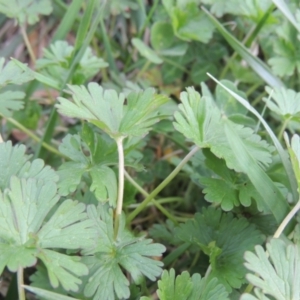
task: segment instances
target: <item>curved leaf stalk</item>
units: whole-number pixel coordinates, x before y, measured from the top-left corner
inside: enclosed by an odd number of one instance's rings
[[[65,159],[65,156],[61,154],[58,150],[47,143],[45,142],[41,142],[41,140],[39,137],[29,130],[24,126],[16,120],[12,118],[6,118],[7,121],[14,125],[20,130],[25,133],[35,141],[42,144],[43,147],[49,151],[61,157],[64,157]]]
[[[26,300],[25,293],[25,291],[23,287],[24,283],[23,269],[20,265],[17,271],[17,278],[18,290],[19,300]]]
[[[174,223],[178,225],[177,219],[171,214],[168,211],[168,210],[163,207],[158,201],[153,198],[152,201],[155,206],[169,219],[173,221],[173,223]],[[146,197],[150,196],[149,195],[125,170],[124,171],[125,176],[130,183],[142,194]]]
[[[21,25],[23,26],[20,26],[21,32],[23,38],[27,49],[30,57],[33,63],[34,65],[36,61],[36,58],[34,52],[32,48],[29,40],[27,34],[25,25]]]
[[[288,214],[284,219],[276,231],[273,237],[275,238],[279,238],[281,234],[292,219],[299,210],[300,208],[300,198],[297,203],[294,207]]]
[[[119,158],[118,167],[118,193],[117,204],[115,214],[115,235],[116,237],[118,231],[120,218],[122,211],[123,204],[124,186],[124,157],[123,142],[124,136],[122,136],[116,139],[116,140],[118,152],[118,160]]]
[[[167,178],[149,194],[146,198],[134,211],[129,214],[127,218],[127,222],[129,223],[147,206],[159,192],[165,188],[175,177],[180,171],[183,167],[191,158],[200,148],[198,147],[194,147],[184,158],[173,171],[169,174]]]

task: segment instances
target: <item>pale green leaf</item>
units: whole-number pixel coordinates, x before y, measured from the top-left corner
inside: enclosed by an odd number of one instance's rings
[[[286,120],[292,117],[296,117],[296,115],[299,119],[300,107],[300,93],[295,92],[294,90],[283,88],[279,88],[271,89],[270,87],[266,87],[266,90],[270,96],[271,99],[267,98],[262,99],[266,102],[266,104],[268,108],[280,116],[284,116]]]
[[[150,38],[152,47],[156,50],[160,50],[167,49],[171,47],[174,41],[174,36],[172,26],[169,22],[158,21],[153,24],[151,28],[151,34]]]
[[[24,83],[34,79],[34,75],[32,70],[31,70],[24,64],[16,60],[12,60],[5,64],[4,66],[5,60],[4,58],[0,58],[0,85],[1,87],[5,86],[9,84],[13,84],[20,85]]]
[[[224,118],[211,97],[212,96],[207,95],[201,98],[200,94],[192,88],[187,88],[187,92],[182,92],[180,96],[182,102],[179,106],[180,112],[175,112],[174,116],[176,122],[174,124],[175,129],[182,133],[188,138],[192,140],[195,144],[202,148],[208,147],[218,158],[224,158],[228,167],[239,172],[241,171],[236,155],[232,151],[230,146],[228,143],[224,130]],[[232,125],[235,129],[236,134],[241,137],[251,151],[254,159],[262,166],[267,166],[271,161],[271,154],[272,148],[249,128],[232,123]]]
[[[52,11],[52,6],[50,0],[9,0],[11,1],[4,0],[0,0],[0,12],[6,15],[10,18],[14,18],[20,25],[24,25],[27,23],[31,24],[35,24],[39,19],[39,15],[49,15]]]
[[[10,188],[0,192],[0,273],[6,265],[10,271],[14,272],[21,266],[25,268],[34,265],[38,257],[43,261],[47,268],[51,284],[55,287],[60,283],[67,290],[71,290],[76,291],[81,281],[78,277],[87,274],[88,271],[85,265],[79,262],[80,257],[64,255],[44,248],[76,249],[80,251],[80,248],[91,247],[95,242],[95,230],[93,230],[94,222],[87,218],[84,204],[69,200],[65,200],[57,209],[46,223],[44,224],[46,218],[60,198],[57,194],[56,184],[52,181],[39,180],[32,178],[26,179],[22,179],[12,176],[10,182]]]
[[[140,54],[151,62],[155,64],[160,64],[164,61],[156,54],[156,52],[146,45],[143,41],[138,38],[133,38],[131,41],[134,47],[138,50]]]
[[[300,250],[299,246],[288,241],[284,241],[280,239],[272,239],[267,245],[267,252],[260,246],[255,246],[255,253],[247,251],[245,254],[246,263],[245,264],[246,268],[256,274],[247,274],[246,279],[253,285],[262,291],[266,295],[270,295],[273,299],[280,300],[293,299],[295,300],[300,299],[300,274],[299,270],[300,260]],[[246,295],[240,298],[244,300],[249,299]],[[255,299],[263,299],[261,298],[252,298]]]
[[[45,166],[43,161],[40,159],[33,160],[31,163],[29,160],[30,156],[25,154],[26,149],[24,145],[20,145],[12,146],[11,141],[0,143],[0,170],[1,168],[0,177],[0,189],[4,190],[8,186],[11,176],[15,175],[19,178],[35,178],[40,180],[58,182],[58,176],[53,169],[52,170],[49,166]]]
[[[90,279],[85,288],[85,295],[94,299],[101,299],[105,300],[119,298],[117,299],[128,298],[130,294],[129,289],[129,282],[123,273],[122,268],[126,270],[131,276],[135,283],[140,283],[143,275],[154,281],[161,273],[162,262],[152,259],[153,256],[160,256],[165,250],[165,246],[158,244],[153,244],[151,239],[137,238],[133,237],[131,233],[125,228],[125,218],[122,216],[117,237],[114,237],[113,220],[113,215],[112,210],[108,211],[106,207],[99,205],[97,210],[92,206],[88,206],[88,213],[90,218],[94,220],[97,224],[98,237],[96,238],[97,246],[83,252],[88,256],[83,258],[90,270]]]
[[[66,291],[78,291],[79,286],[81,285],[82,281],[79,277],[88,274],[88,268],[84,263],[80,262],[81,258],[77,256],[73,256],[64,254],[50,250],[44,249],[38,253],[37,257],[42,260],[45,265],[47,269],[49,280],[51,284],[54,288],[59,287],[59,282]]]
[[[75,117],[87,120],[103,130],[113,138],[121,136],[143,136],[147,134],[153,124],[159,121],[158,108],[169,100],[166,96],[155,94],[154,89],[150,88],[142,92],[133,92],[128,95],[126,105],[124,105],[125,97],[123,94],[118,95],[115,90],[108,90],[104,91],[103,88],[96,83],[89,83],[88,89],[82,86],[68,85],[73,95],[74,103],[62,97],[58,98],[60,104],[56,105],[60,113],[71,117]]]
[[[95,195],[98,200],[99,201],[103,203],[108,202],[109,202],[110,206],[114,207],[116,206],[117,192],[117,181],[116,176],[113,170],[110,168],[106,166],[95,166],[90,170],[90,174],[93,181],[92,186],[91,184],[90,190],[95,192]]]

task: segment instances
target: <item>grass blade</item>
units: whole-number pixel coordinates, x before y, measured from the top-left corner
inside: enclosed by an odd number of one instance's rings
[[[23,286],[24,288],[29,291],[41,297],[46,300],[80,300],[75,298],[74,298],[48,291],[43,289],[30,286],[24,285]]]
[[[273,182],[263,170],[258,166],[256,162],[248,151],[241,139],[231,127],[229,121],[224,122],[226,136],[230,146],[238,161],[243,172],[247,174],[250,180],[263,199],[265,206],[271,211],[275,218],[279,225],[285,217],[289,212],[290,208],[287,201]]]
[[[224,28],[222,24],[208,11],[203,7],[202,8],[203,10],[208,16],[212,22],[218,30],[231,46],[249,65],[266,83],[272,87],[283,87],[284,85],[282,81],[272,73],[271,69],[262,61],[251,53],[246,47],[242,44]]]
[[[66,36],[68,32],[70,32],[74,22],[78,16],[82,3],[81,1],[72,1],[70,5],[69,5],[65,14],[55,33],[53,37],[52,42],[59,40],[63,40]]]
[[[209,74],[207,75],[210,77],[218,84],[223,88],[238,101],[244,106],[252,113],[256,116],[263,125],[273,142],[279,154],[281,159],[287,175],[289,179],[290,186],[291,192],[292,192],[294,201],[298,200],[297,184],[293,171],[292,166],[290,162],[289,157],[270,127],[267,123],[262,117],[249,103],[249,102],[244,99],[240,96],[229,89],[211,75]]]
[[[273,2],[276,6],[283,14],[292,24],[297,30],[300,34],[300,25],[295,18],[295,17],[291,11],[290,10],[286,2],[282,0],[273,0]]]

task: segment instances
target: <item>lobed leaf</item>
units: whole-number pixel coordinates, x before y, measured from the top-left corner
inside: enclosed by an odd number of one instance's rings
[[[180,225],[176,232],[179,238],[185,242],[189,242],[198,247],[206,254],[210,257],[210,263],[212,267],[212,271],[210,277],[217,277],[222,284],[225,285],[227,290],[231,292],[231,288],[239,288],[244,281],[246,269],[242,267],[243,255],[246,250],[252,249],[255,245],[263,242],[263,237],[259,231],[244,218],[236,219],[229,213],[222,213],[221,210],[210,207],[206,209],[203,209],[201,214],[197,213],[194,219],[186,222],[185,224]]]
[[[191,277],[189,273],[185,271],[180,275],[175,278],[175,272],[173,268],[168,272],[166,269],[163,273],[160,280],[158,282],[158,288],[157,293],[160,300],[212,300],[216,299],[225,300],[229,299],[228,297],[228,293],[223,285],[218,282],[217,278],[207,279],[201,277],[201,275],[196,273]]]
[[[280,239],[273,239],[266,245],[268,253],[260,246],[255,246],[255,253],[247,251],[245,254],[245,258],[246,262],[245,265],[247,269],[254,272],[256,274],[247,274],[246,279],[257,288],[256,295],[258,295],[259,291],[263,291],[264,294],[269,295],[274,299],[278,300],[293,299],[300,299],[300,291],[299,287],[300,279],[299,265],[300,261],[300,250],[299,246],[288,241],[284,241]],[[243,300],[250,299],[248,295],[244,294],[241,299]],[[260,298],[252,297],[252,299],[262,299]]]
[[[52,181],[46,181],[42,179],[26,178],[20,179],[12,175],[10,182],[10,188],[0,192],[0,274],[5,266],[10,270],[14,272],[20,267],[28,267],[34,265],[38,257],[43,261],[47,268],[51,284],[55,287],[60,282],[66,290],[72,290],[76,291],[81,281],[78,277],[87,274],[87,270],[86,266],[78,262],[79,257],[73,257],[47,250],[46,248],[78,249],[86,247],[90,247],[94,244],[95,232],[93,229],[94,224],[92,220],[87,220],[84,204],[69,200],[64,201],[53,214],[46,224],[44,223],[47,216],[59,199],[57,193],[56,184]]]
[[[116,238],[114,237],[113,220],[112,211],[103,206],[98,206],[98,210],[93,206],[89,206],[88,211],[89,217],[94,220],[97,224],[98,237],[96,246],[84,252],[88,256],[83,259],[89,268],[91,276],[85,288],[84,292],[87,297],[93,297],[93,299],[103,299],[103,300],[119,298],[128,298],[130,294],[129,289],[129,282],[123,273],[123,269],[129,272],[135,283],[139,283],[143,275],[151,280],[155,280],[161,273],[162,262],[152,259],[153,256],[160,256],[165,250],[165,246],[158,244],[151,244],[152,240],[140,238],[134,238],[130,232],[125,227],[125,220],[123,216],[122,217],[118,233]]]
[[[49,15],[52,11],[52,6],[50,0],[14,0],[8,1],[4,0],[0,0],[0,12],[6,15],[10,18],[14,18],[20,25],[24,25],[28,23],[32,25],[39,21],[39,14],[45,15]]]
[[[120,136],[145,136],[151,128],[159,119],[157,110],[160,106],[168,101],[167,97],[155,94],[153,89],[150,88],[142,92],[133,92],[129,94],[126,100],[127,104],[124,106],[125,98],[123,94],[118,95],[115,90],[108,90],[104,91],[102,87],[95,83],[88,83],[88,89],[82,86],[68,85],[73,95],[74,103],[62,97],[58,98],[60,104],[56,105],[60,113],[64,114],[71,117],[75,117],[87,120],[103,130],[110,135],[114,139]]]

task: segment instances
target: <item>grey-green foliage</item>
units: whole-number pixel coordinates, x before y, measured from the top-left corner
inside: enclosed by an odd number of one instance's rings
[[[0,114],[1,114],[7,117],[10,117],[13,111],[20,110],[24,105],[22,100],[25,96],[25,93],[21,91],[15,90],[16,89],[15,85],[20,85],[34,79],[33,72],[28,68],[21,68],[20,65],[24,65],[18,61],[18,65],[13,59],[5,64],[5,59],[0,57]]]
[[[0,274],[6,265],[10,271],[14,272],[21,267],[25,268],[35,265],[38,259],[42,260],[46,266],[50,282],[54,288],[61,284],[64,289],[76,291],[81,281],[79,277],[88,273],[87,267],[80,261],[80,256],[71,256],[58,252],[52,249],[73,249],[78,251],[83,248],[93,246],[95,237],[94,222],[88,218],[85,209],[85,205],[76,201],[66,200],[59,204],[59,196],[57,192],[56,182],[59,176],[49,167],[45,167],[43,161],[39,159],[29,162],[30,157],[26,155],[24,146],[12,146],[10,142],[0,144],[1,169],[0,204]]]
[[[269,299],[283,300],[290,299],[296,300],[300,298],[300,274],[299,270],[300,258],[300,246],[289,241],[278,239],[272,239],[267,245],[267,253],[262,246],[255,246],[255,253],[247,251],[245,254],[245,259],[246,261],[245,265],[247,269],[253,272],[253,274],[247,274],[246,278],[250,283],[256,287],[255,292],[256,296],[244,294],[240,300]]]
[[[63,83],[67,78],[72,62],[74,54],[74,46],[70,45],[65,41],[57,41],[49,46],[49,49],[44,49],[44,53],[42,58],[38,59],[36,65],[39,71],[56,80],[58,79]],[[101,58],[96,57],[92,52],[91,48],[88,47],[84,53],[81,59],[76,67],[74,74],[72,75],[71,82],[78,84],[82,84],[100,72],[101,69],[106,67],[109,65]]]
[[[16,22],[23,26],[27,24],[35,24],[39,19],[39,15],[49,15],[52,11],[52,6],[50,0],[9,0],[11,1],[4,0],[0,0],[0,12],[6,15],[10,18],[14,18]]]
[[[150,88],[140,92],[133,92],[128,95],[125,103],[125,95],[121,93],[119,96],[115,90],[105,90],[99,85],[93,82],[88,84],[88,88],[81,86],[69,85],[74,102],[62,97],[58,98],[59,102],[56,106],[59,112],[70,117],[75,117],[87,120],[103,130],[113,138],[133,136],[142,137],[148,133],[151,128],[161,117],[157,109],[169,100],[167,96],[155,94],[154,89]]]
[[[123,214],[117,237],[114,236],[113,219],[113,212],[105,206],[99,205],[97,210],[92,206],[88,206],[88,214],[90,219],[94,220],[97,224],[96,229],[97,231],[96,246],[84,251],[85,256],[83,260],[90,270],[90,278],[84,289],[85,295],[94,299],[112,300],[117,299],[126,299],[130,296],[129,283],[128,279],[123,273],[122,269],[126,270],[136,284],[140,283],[144,275],[153,281],[162,273],[162,262],[153,259],[154,256],[160,256],[165,251],[165,247],[160,244],[152,243],[152,240],[141,237],[139,238],[134,237],[125,227],[125,219]]]

